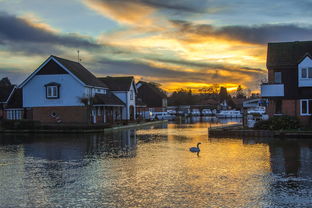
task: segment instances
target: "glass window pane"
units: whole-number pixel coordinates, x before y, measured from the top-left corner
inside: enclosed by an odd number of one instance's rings
[[[57,97],[57,87],[54,86],[53,89],[53,97]]]
[[[281,78],[282,80],[281,76],[281,72],[275,72],[274,75],[275,81],[274,79],[275,83],[281,83]]]
[[[307,78],[307,68],[302,68],[301,74],[301,78]]]
[[[308,68],[308,78],[312,78],[312,68]]]
[[[312,113],[312,100],[309,100],[308,105],[307,113],[310,114]]]
[[[52,93],[51,88],[49,87],[47,87],[47,97],[50,97]]]
[[[275,110],[275,114],[281,114],[282,112],[282,100],[277,100],[276,103]]]
[[[304,99],[301,103],[301,110],[302,114],[307,114],[308,113],[307,108],[308,107],[306,99],[305,101]]]

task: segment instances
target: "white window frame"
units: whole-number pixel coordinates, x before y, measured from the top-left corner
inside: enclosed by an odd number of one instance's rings
[[[49,98],[59,98],[58,91],[58,86],[46,86],[46,97]],[[51,94],[48,93],[51,92]]]
[[[134,99],[134,95],[133,90],[130,90],[130,100],[133,100]]]
[[[309,107],[309,102],[312,102],[312,99],[301,99],[300,102],[300,115],[303,116],[310,116],[311,115]],[[302,104],[303,102],[307,102],[307,110],[306,108],[307,112],[306,110],[307,113],[303,113],[302,110]],[[312,112],[312,109],[311,110]]]
[[[10,110],[7,110],[7,119],[10,120],[21,120],[22,118],[22,110],[14,109]]]
[[[312,67],[303,67],[301,68],[300,69],[300,79],[303,80],[312,80],[312,77],[309,77],[309,72],[310,70],[312,75]],[[306,70],[306,77],[302,77],[302,74],[303,70]]]

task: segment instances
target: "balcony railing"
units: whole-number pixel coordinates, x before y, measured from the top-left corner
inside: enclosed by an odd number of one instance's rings
[[[264,97],[280,97],[284,96],[284,84],[271,84],[265,83],[261,85],[261,96]]]

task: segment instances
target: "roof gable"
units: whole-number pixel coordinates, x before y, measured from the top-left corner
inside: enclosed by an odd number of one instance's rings
[[[67,74],[69,73],[65,70],[58,64],[52,59],[48,62],[48,63],[43,66],[37,73],[37,75],[43,75],[60,74]]]
[[[62,70],[69,74],[73,77],[79,82],[83,85],[85,85],[95,87],[107,88],[107,86],[103,83],[98,80],[95,76],[79,63],[64,59],[52,55],[32,73],[19,87],[22,87],[26,85],[35,75],[39,74],[39,75],[52,73],[52,72],[56,71],[61,73],[63,74],[65,73],[60,70]],[[51,66],[57,66],[57,69],[51,69]],[[45,70],[42,73],[41,70]]]

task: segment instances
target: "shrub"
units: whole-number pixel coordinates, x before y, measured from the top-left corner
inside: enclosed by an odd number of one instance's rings
[[[300,125],[298,118],[284,115],[282,116],[274,116],[269,119],[270,120],[263,121],[259,121],[255,124],[254,129],[267,130],[282,130],[293,129],[297,129],[301,126]]]

